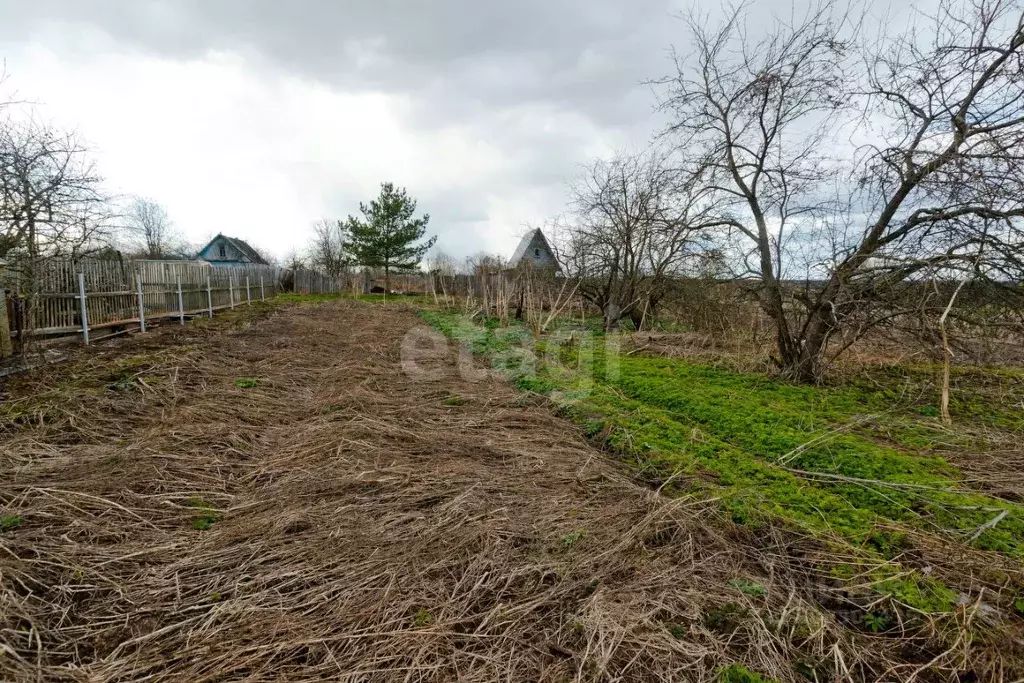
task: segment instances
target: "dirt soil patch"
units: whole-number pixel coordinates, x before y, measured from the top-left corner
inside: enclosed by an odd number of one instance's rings
[[[905,644],[844,625],[841,611],[823,609],[822,581],[810,586],[770,529],[757,538],[720,522],[713,502],[665,497],[625,477],[621,465],[587,443],[575,428],[498,379],[460,376],[451,347],[426,364],[435,372],[411,376],[401,368],[402,339],[419,324],[411,307],[340,302],[292,306],[225,324],[169,328],[113,346],[88,349],[72,362],[11,380],[0,408],[0,679],[13,681],[256,680],[448,681],[749,680],[739,664],[778,680],[907,680],[916,671],[926,680],[944,680],[968,661],[969,643],[956,653],[929,653],[926,643]]]

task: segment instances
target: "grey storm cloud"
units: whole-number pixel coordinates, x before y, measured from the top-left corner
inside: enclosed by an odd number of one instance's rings
[[[292,1],[268,0],[38,0],[30,3],[4,0],[1,34],[22,32],[44,22],[93,24],[131,47],[171,57],[191,57],[212,49],[255,53],[276,67],[348,89],[400,92],[433,101],[442,96],[452,100],[444,109],[454,111],[537,103],[578,110],[599,124],[630,126],[651,113],[651,98],[640,82],[668,71],[667,50],[683,28],[673,17],[679,5],[668,0],[523,0],[516,2],[482,2],[475,0]]]
[[[456,251],[470,253],[482,242],[470,233],[486,229],[519,230],[520,226],[487,227],[487,194],[542,193],[556,211],[567,179],[598,149],[644,146],[661,124],[654,110],[655,98],[643,81],[670,73],[669,49],[685,40],[685,25],[674,16],[687,8],[683,0],[525,0],[510,2],[471,0],[61,0],[0,0],[0,42],[31,41],[33,35],[51,36],[56,28],[65,49],[74,49],[80,28],[99,29],[121,49],[172,59],[200,58],[212,50],[238,53],[252,66],[324,84],[339,91],[399,94],[410,103],[402,121],[411,131],[458,128],[502,151],[504,166],[494,175],[430,197],[412,190],[439,226],[466,226]],[[354,198],[341,189],[331,201],[342,213],[355,210]]]

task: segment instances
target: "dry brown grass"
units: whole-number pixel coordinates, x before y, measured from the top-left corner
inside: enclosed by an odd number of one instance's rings
[[[12,381],[0,419],[1,511],[22,521],[0,537],[0,679],[15,681],[239,680],[474,681],[714,680],[719,667],[739,661],[781,681],[800,680],[801,666],[825,680],[956,680],[957,671],[974,666],[982,680],[998,680],[1000,658],[967,643],[942,655],[927,642],[873,636],[843,623],[841,615],[821,607],[842,605],[842,592],[804,569],[821,561],[795,554],[781,531],[754,537],[719,521],[712,501],[665,497],[626,478],[615,462],[586,443],[572,427],[495,379],[472,383],[459,378],[446,358],[436,362],[450,371],[441,379],[413,381],[400,373],[399,341],[417,319],[401,307],[338,302],[282,309],[267,318],[181,330],[175,328],[81,353],[75,361]],[[765,596],[738,591],[736,578],[766,588]],[[238,378],[254,378],[256,387],[236,387]]]

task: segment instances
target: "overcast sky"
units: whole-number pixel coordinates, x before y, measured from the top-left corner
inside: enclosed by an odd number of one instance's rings
[[[652,93],[641,81],[669,73],[668,48],[684,40],[683,22],[674,17],[689,5],[668,0],[428,0],[0,0],[0,55],[7,59],[8,91],[37,102],[45,119],[77,130],[90,143],[113,192],[150,196],[165,205],[187,238],[198,242],[220,231],[250,240],[280,255],[304,244],[318,217],[345,217],[388,180],[407,187],[432,217],[430,229],[440,235],[439,248],[458,257],[484,250],[509,255],[526,223],[536,224],[564,209],[565,181],[587,159],[645,145],[659,126]]]

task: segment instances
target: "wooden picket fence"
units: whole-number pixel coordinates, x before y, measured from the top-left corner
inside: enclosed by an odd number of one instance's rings
[[[52,338],[73,335],[80,336],[84,343],[103,335],[120,334],[129,329],[145,329],[147,324],[167,320],[183,323],[191,317],[212,315],[216,312],[272,297],[281,291],[281,269],[273,266],[255,265],[225,267],[197,261],[150,261],[45,259],[37,262],[30,268],[7,268],[0,276],[0,292],[7,292],[0,302],[0,325],[5,319],[15,346],[22,346],[31,337]],[[303,291],[319,293],[340,293],[340,284],[311,271],[304,271]]]
[[[368,294],[378,290],[383,291],[385,278],[382,272],[369,269],[347,269],[336,277],[331,277],[305,268],[294,271],[294,291],[302,293]],[[421,294],[430,293],[430,275],[421,273],[415,274],[396,273],[391,275],[390,280],[391,291],[399,293]]]
[[[348,275],[338,278],[334,278],[309,269],[301,268],[294,271],[293,278],[293,290],[298,293],[337,294],[347,293],[348,289],[349,279]]]
[[[30,339],[78,336],[85,344],[104,336],[118,335],[162,320],[182,323],[195,316],[213,316],[215,312],[275,296],[284,288],[305,294],[364,294],[384,289],[383,274],[369,269],[349,270],[335,278],[304,267],[293,271],[265,265],[217,266],[201,261],[161,261],[106,259],[68,259],[48,258],[29,263],[0,264],[0,359],[26,346]],[[496,278],[505,278],[505,274],[395,274],[391,278],[391,291],[398,293],[443,295],[447,297],[482,295],[485,302]]]

